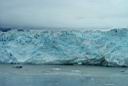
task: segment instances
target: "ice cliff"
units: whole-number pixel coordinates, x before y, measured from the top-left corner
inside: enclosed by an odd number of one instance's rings
[[[128,30],[126,29],[113,29],[109,31],[83,31],[85,32],[79,31],[51,31],[31,30],[25,30],[27,31],[22,30],[18,31],[19,30],[13,30],[5,32],[0,31],[0,63],[23,63],[42,64],[89,64],[96,65],[115,66],[128,66]]]

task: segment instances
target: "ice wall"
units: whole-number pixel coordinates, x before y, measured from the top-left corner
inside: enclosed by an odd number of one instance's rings
[[[115,66],[128,66],[128,30],[126,29],[113,29],[109,31],[87,31],[83,32],[79,31],[50,31],[32,30],[22,31],[13,30],[6,32],[0,32],[0,63],[23,63],[42,64],[91,64],[96,65]]]

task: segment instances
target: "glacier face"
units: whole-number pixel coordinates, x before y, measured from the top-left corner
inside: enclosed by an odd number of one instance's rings
[[[42,64],[89,64],[96,65],[115,66],[128,66],[128,30],[126,29],[113,29],[109,31],[84,31],[86,32],[78,31],[47,31],[33,30],[21,31],[13,30],[6,32],[0,32],[0,63],[23,63]]]

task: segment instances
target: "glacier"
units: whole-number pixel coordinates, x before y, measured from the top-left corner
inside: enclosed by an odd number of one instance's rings
[[[66,31],[57,31],[37,30],[12,30],[5,32],[0,31],[0,63],[13,63],[42,64],[59,64],[66,65],[70,64],[93,65],[113,66],[128,66],[128,29],[122,28],[124,29],[114,29],[107,31],[78,31],[74,30]]]

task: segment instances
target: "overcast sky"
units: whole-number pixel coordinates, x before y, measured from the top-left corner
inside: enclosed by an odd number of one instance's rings
[[[0,0],[0,22],[1,24],[12,25],[18,25],[35,26],[39,26],[58,27],[127,27],[128,25],[128,0]]]

